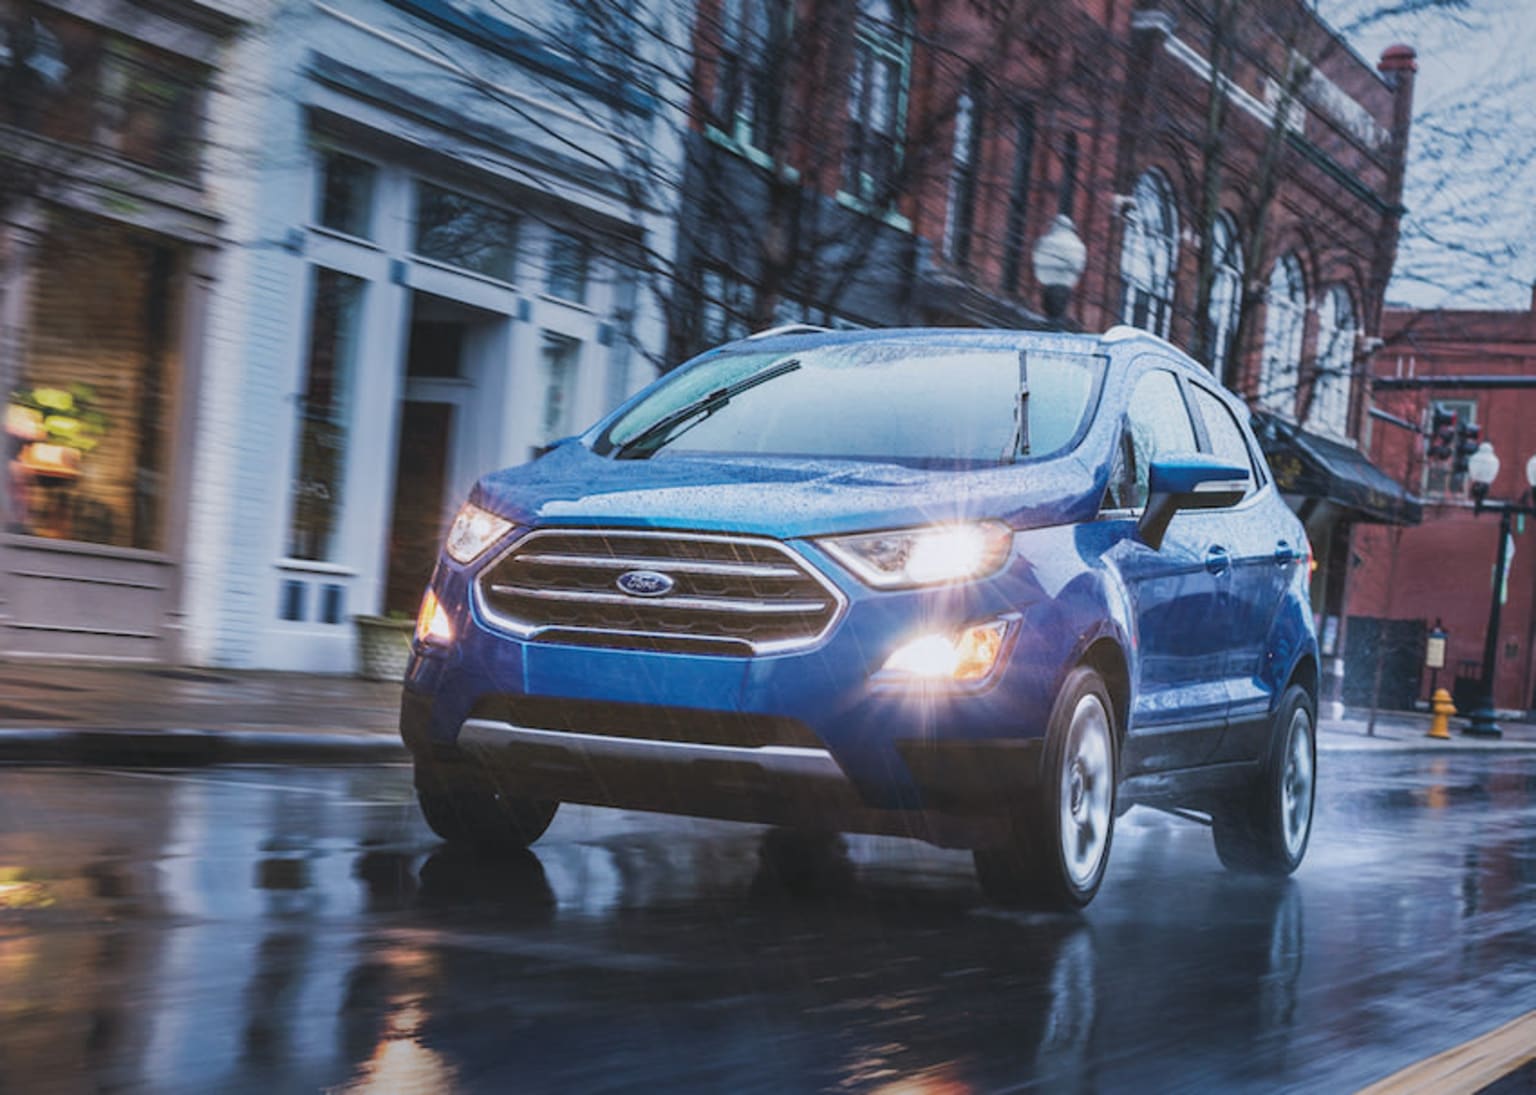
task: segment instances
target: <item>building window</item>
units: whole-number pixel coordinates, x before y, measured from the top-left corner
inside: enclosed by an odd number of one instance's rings
[[[910,64],[911,43],[904,10],[890,0],[858,0],[849,106],[849,128],[844,190],[870,205],[887,206],[891,202],[900,164]]]
[[[1258,402],[1267,409],[1289,415],[1295,412],[1306,310],[1306,290],[1299,261],[1294,254],[1287,254],[1274,265],[1267,284],[1263,356],[1258,394]]]
[[[969,259],[974,227],[983,131],[983,88],[979,75],[973,73],[967,87],[957,97],[955,109],[950,186],[945,235],[948,257],[957,264],[965,264]]]
[[[1170,186],[1159,172],[1147,171],[1137,180],[1132,204],[1128,211],[1121,261],[1123,296],[1122,320],[1166,338],[1170,330],[1178,241],[1178,221]]]
[[[1465,473],[1457,474],[1453,472],[1452,460],[1448,459],[1428,460],[1425,465],[1424,496],[1460,498],[1465,496],[1467,485]],[[1458,424],[1464,424],[1475,427],[1479,422],[1477,401],[1469,399],[1434,399],[1434,405],[1454,413]]]
[[[1018,291],[1027,240],[1030,182],[1033,164],[1035,125],[1033,104],[1022,104],[1015,114],[1015,140],[1013,174],[1010,192],[1004,251],[1003,288],[1012,291]]]
[[[298,397],[298,435],[287,553],[293,559],[334,561],[341,508],[347,436],[347,421],[359,334],[364,281],[324,268],[315,268],[308,349],[304,375]]]
[[[99,144],[134,162],[174,175],[189,177],[195,174],[200,158],[203,71],[174,55],[145,49],[122,41],[110,44],[101,67],[100,105],[97,138]]]
[[[554,46],[568,56],[584,64],[596,64],[609,75],[617,77],[633,70],[636,57],[636,38],[637,14],[632,3],[612,0],[566,0],[564,17],[554,28]]]
[[[322,226],[362,239],[373,239],[373,207],[377,170],[374,164],[342,152],[332,150],[322,153],[318,221]]]
[[[745,283],[717,269],[706,269],[700,275],[701,306],[700,311],[700,328],[701,346],[712,346],[742,337],[748,333],[747,319],[751,311],[751,298],[749,288]]]
[[[762,149],[773,149],[778,141],[778,128],[792,12],[787,0],[725,0],[720,31],[720,55],[714,105],[719,128],[743,144]]]
[[[542,358],[544,377],[544,392],[541,420],[541,437],[546,444],[569,435],[573,427],[573,399],[577,376],[581,344],[578,340],[546,332],[543,337]]]
[[[518,221],[514,214],[485,202],[424,182],[418,182],[414,250],[419,255],[508,282],[515,281]]]
[[[1233,343],[1242,302],[1243,255],[1235,224],[1229,214],[1221,214],[1213,224],[1210,244],[1213,249],[1213,279],[1210,292],[1205,350],[1211,370],[1218,379],[1226,380],[1232,356]]]
[[[591,261],[591,248],[585,239],[557,229],[552,229],[548,251],[546,277],[546,292],[551,296],[577,303],[586,303]]]
[[[181,253],[156,237],[80,217],[60,216],[48,226],[34,265],[28,330],[13,387],[5,393],[4,424],[8,531],[24,535],[147,550],[163,550],[165,505],[173,485],[169,482],[170,422],[177,380]]]
[[[1068,133],[1063,141],[1062,162],[1062,173],[1058,196],[1058,214],[1071,219],[1075,217],[1075,206],[1078,172],[1078,139],[1076,133]]]
[[[1354,367],[1354,354],[1358,333],[1355,309],[1349,292],[1341,285],[1333,285],[1323,293],[1319,302],[1319,320],[1317,366],[1307,421],[1309,429],[1341,439],[1348,438],[1348,417]]]

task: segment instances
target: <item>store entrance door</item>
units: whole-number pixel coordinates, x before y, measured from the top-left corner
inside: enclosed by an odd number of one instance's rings
[[[384,601],[384,611],[415,615],[454,509],[477,476],[485,471],[483,451],[494,430],[484,394],[506,319],[456,302],[417,291],[413,298],[405,376],[400,407]]]
[[[387,612],[414,613],[432,571],[441,539],[441,518],[445,510],[449,452],[455,407],[450,403],[407,401],[402,406],[398,447],[385,607]]]

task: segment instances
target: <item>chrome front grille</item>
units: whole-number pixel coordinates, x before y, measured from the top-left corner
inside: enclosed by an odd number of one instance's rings
[[[532,531],[483,572],[478,583],[480,606],[487,619],[522,636],[583,645],[688,652],[745,655],[782,651],[815,643],[831,629],[846,603],[838,590],[787,547],[773,540],[723,535],[619,530],[559,530]],[[666,591],[647,595],[626,592],[618,580],[636,572],[662,575]]]

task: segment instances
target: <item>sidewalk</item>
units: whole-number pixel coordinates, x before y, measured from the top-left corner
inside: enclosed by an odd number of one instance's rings
[[[1369,751],[1411,752],[1484,751],[1536,751],[1536,724],[1500,719],[1501,738],[1470,737],[1462,732],[1469,720],[1462,715],[1450,718],[1450,741],[1427,737],[1431,716],[1426,713],[1395,711],[1378,711],[1373,735],[1369,734],[1369,710],[1347,709],[1343,719],[1320,718],[1319,750],[1332,752]]]
[[[155,667],[122,668],[0,663],[0,762],[131,765],[179,765],[216,763],[403,762],[408,756],[398,737],[399,684],[328,675]],[[1326,752],[1393,752],[1536,751],[1536,724],[1504,722],[1502,739],[1471,738],[1459,732],[1467,720],[1453,717],[1449,742],[1426,737],[1429,716],[1402,712],[1380,712],[1373,737],[1367,734],[1367,711],[1348,711],[1345,718],[1320,720],[1319,749]]]
[[[400,685],[327,675],[150,667],[94,667],[0,662],[0,762],[136,765],[176,765],[241,762],[296,763],[405,761],[408,756],[398,736]]]

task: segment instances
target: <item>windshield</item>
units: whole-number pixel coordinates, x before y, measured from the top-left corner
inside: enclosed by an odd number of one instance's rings
[[[874,460],[932,466],[994,464],[1012,459],[1018,442],[1017,411],[1021,376],[1019,350],[876,343],[818,348],[794,353],[735,352],[710,357],[683,371],[621,417],[597,440],[596,452],[626,456],[694,452]],[[1030,350],[1027,357],[1028,459],[1051,455],[1071,443],[1086,418],[1104,362],[1096,355]],[[761,383],[743,384],[767,372]]]

